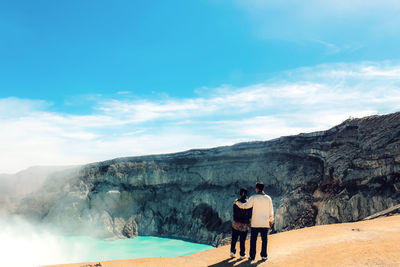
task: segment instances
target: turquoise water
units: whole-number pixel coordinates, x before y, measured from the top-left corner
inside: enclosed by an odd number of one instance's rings
[[[148,236],[140,236],[133,239],[121,239],[110,241],[106,241],[84,236],[69,236],[67,237],[62,237],[60,241],[64,247],[67,247],[72,254],[69,263],[78,262],[89,262],[111,260],[140,258],[151,257],[173,257],[186,255],[214,248],[212,246],[184,241],[176,239],[163,238]]]

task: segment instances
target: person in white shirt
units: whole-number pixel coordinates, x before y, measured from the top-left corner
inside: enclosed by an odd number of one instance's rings
[[[264,184],[261,182],[256,182],[256,194],[250,197],[246,203],[242,203],[235,200],[234,202],[238,207],[242,209],[246,209],[253,208],[251,220],[251,230],[250,247],[249,260],[254,260],[256,253],[256,243],[258,235],[260,232],[262,241],[261,256],[262,260],[268,260],[267,252],[268,232],[272,226],[274,221],[274,214],[272,201],[271,197],[264,193]]]

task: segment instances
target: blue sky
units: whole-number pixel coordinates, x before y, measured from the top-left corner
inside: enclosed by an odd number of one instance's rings
[[[400,2],[392,0],[280,1],[274,0],[124,1],[0,1],[0,159],[4,164],[0,168],[0,172],[14,172],[33,165],[54,165],[79,164],[116,157],[181,151],[186,149],[227,145],[243,141],[266,140],[280,136],[329,128],[351,116],[356,117],[400,111],[400,34]]]

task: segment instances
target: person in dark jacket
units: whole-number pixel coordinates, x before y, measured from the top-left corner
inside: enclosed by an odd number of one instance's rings
[[[233,206],[232,236],[231,245],[231,257],[235,257],[236,250],[235,246],[238,239],[240,236],[240,258],[242,259],[246,257],[245,252],[245,243],[250,222],[250,219],[252,215],[252,208],[248,209],[240,209],[235,203]],[[240,198],[236,200],[242,203],[247,203],[247,190],[244,188],[240,188]]]

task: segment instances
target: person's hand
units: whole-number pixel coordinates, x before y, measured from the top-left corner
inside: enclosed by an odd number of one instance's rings
[[[272,228],[273,222],[271,221],[269,221],[269,225],[271,229]]]
[[[234,204],[237,204],[237,200],[234,200]]]

